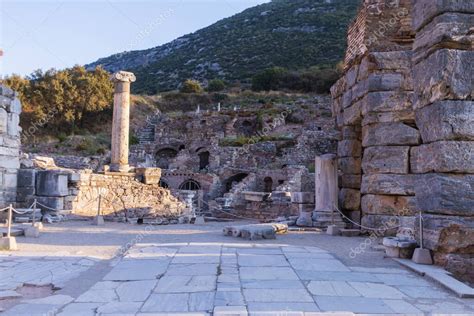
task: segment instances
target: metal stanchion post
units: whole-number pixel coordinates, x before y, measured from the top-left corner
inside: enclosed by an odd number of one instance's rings
[[[10,238],[11,236],[11,231],[12,215],[12,204],[10,204],[8,210],[7,228],[7,238]]]
[[[7,250],[17,250],[16,238],[11,236],[11,231],[12,217],[13,207],[11,203],[8,208],[7,227],[7,236],[0,239],[0,249]]]
[[[101,202],[102,196],[103,195],[99,194],[98,203],[98,214],[96,215],[101,216]]]
[[[416,248],[414,252],[412,260],[416,263],[421,264],[429,264],[427,265],[433,264],[433,262],[430,251],[429,249],[424,249],[423,246],[423,219],[422,212],[420,212],[419,228],[420,230],[419,234],[420,238],[420,248]]]
[[[96,217],[94,219],[92,224],[95,225],[100,226],[104,225],[104,220],[102,215],[101,214],[101,203],[102,197],[101,193],[99,193],[98,200],[98,208]]]

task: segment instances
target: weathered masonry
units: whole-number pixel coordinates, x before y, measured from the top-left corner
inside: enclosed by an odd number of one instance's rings
[[[419,212],[423,213],[425,246],[433,250],[435,262],[461,274],[468,274],[474,265],[474,93],[473,87],[474,61],[474,1],[418,0],[408,1],[366,0],[348,32],[348,46],[345,62],[345,74],[332,88],[333,112],[342,135],[338,148],[340,179],[340,206],[354,218],[360,218],[364,226],[379,227],[391,216],[398,216],[401,224],[417,231],[416,217]]]
[[[5,86],[0,85],[0,205],[4,206],[16,202],[17,186],[17,174],[19,166],[20,131],[19,122],[19,115],[21,112],[21,104],[14,92]]]

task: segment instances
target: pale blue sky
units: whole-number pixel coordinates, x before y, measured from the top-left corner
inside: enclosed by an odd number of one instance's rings
[[[145,0],[138,1],[128,0],[88,0],[84,1],[62,0],[39,1],[29,0],[0,0],[0,48],[4,51],[0,61],[0,74],[7,75],[12,73],[29,74],[35,69],[64,68],[79,64],[85,64],[110,55],[124,51],[149,48],[160,45],[209,25],[223,18],[231,16],[247,8],[270,1],[266,0]]]

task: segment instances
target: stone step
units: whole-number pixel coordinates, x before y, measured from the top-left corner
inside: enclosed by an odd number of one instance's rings
[[[359,229],[340,229],[341,235],[347,237],[353,237],[360,236],[361,234],[361,230]]]

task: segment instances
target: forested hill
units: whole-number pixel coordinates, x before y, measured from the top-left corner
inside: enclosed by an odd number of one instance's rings
[[[210,26],[193,33],[184,36],[164,45],[145,50],[123,53],[100,59],[92,64],[86,65],[89,69],[101,64],[107,71],[128,70],[135,72],[138,80],[134,85],[134,92],[152,94],[163,91],[176,89],[185,79],[192,78],[205,82],[210,79],[219,78],[232,82],[247,82],[256,73],[269,67],[278,66],[296,70],[317,66],[325,67],[332,66],[342,60],[346,44],[345,36],[348,25],[355,15],[360,0],[275,0],[271,2],[253,7],[231,17],[221,20]]]

